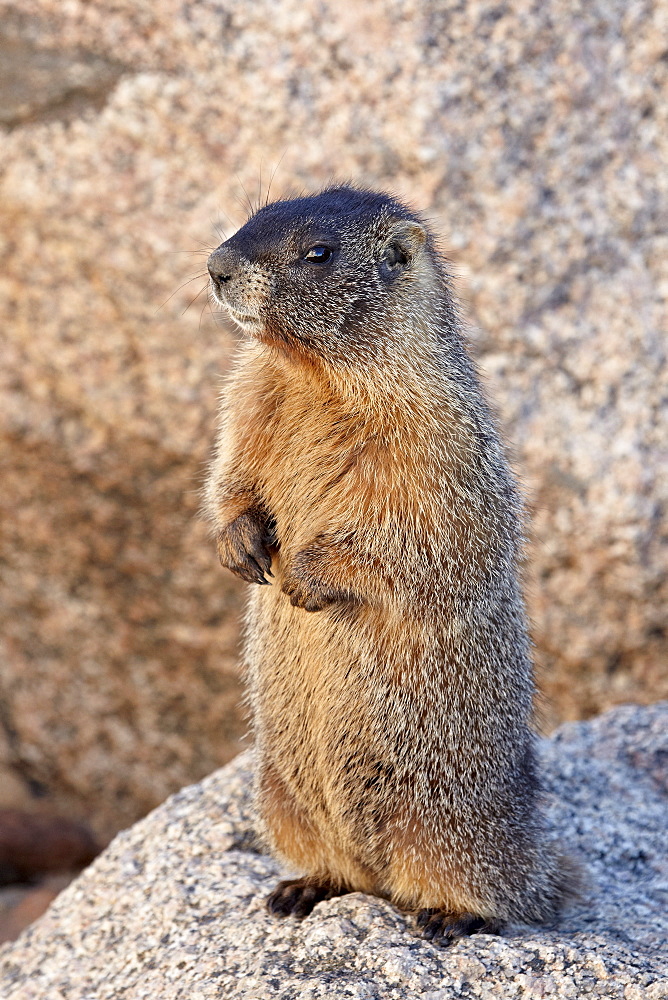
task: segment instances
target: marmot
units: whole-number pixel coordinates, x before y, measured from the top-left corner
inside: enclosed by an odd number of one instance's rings
[[[507,920],[539,922],[553,917],[572,885],[571,866],[550,841],[541,815],[531,719],[534,687],[524,608],[516,572],[523,514],[516,487],[464,342],[448,269],[425,222],[389,195],[340,185],[310,196],[266,204],[209,257],[212,293],[248,338],[224,396],[222,426],[205,493],[205,510],[215,528],[221,563],[249,583],[267,584],[251,593],[245,653],[257,754],[257,802],[271,850],[305,876],[279,884],[266,901],[272,914],[305,916],[319,900],[356,890],[377,894],[416,914],[425,936],[443,943],[476,931],[498,932]]]

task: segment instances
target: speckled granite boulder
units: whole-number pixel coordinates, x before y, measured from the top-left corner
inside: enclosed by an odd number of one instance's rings
[[[252,758],[248,753],[194,787],[185,788],[139,824],[119,835],[108,849],[15,944],[0,950],[0,995],[6,1000],[131,1000],[150,996],[165,1000],[233,997],[254,1000],[330,997],[386,1000],[470,998],[610,998],[616,1000],[661,1000],[668,997],[668,787],[668,702],[648,708],[621,707],[588,723],[565,724],[543,747],[547,798],[552,821],[564,842],[585,863],[590,883],[587,898],[567,911],[555,929],[513,927],[502,937],[479,935],[442,951],[416,936],[409,920],[385,902],[359,893],[322,903],[302,923],[268,917],[262,902],[278,875],[277,865],[257,849],[250,797]]]
[[[18,796],[39,794],[63,812],[93,819],[101,837],[130,822],[173,790],[215,768],[233,751],[242,725],[236,718],[239,591],[219,568],[197,513],[197,491],[213,436],[218,376],[228,366],[231,338],[203,309],[202,277],[204,258],[180,252],[220,241],[216,220],[228,231],[245,218],[244,193],[264,195],[274,167],[273,195],[343,177],[394,190],[424,210],[450,243],[460,267],[476,345],[534,507],[528,596],[551,721],[589,714],[618,701],[667,697],[665,614],[668,574],[665,387],[668,278],[668,9],[664,0],[521,0],[503,5],[494,0],[340,0],[336,3],[249,0],[0,0],[0,522],[0,660],[2,667],[0,774],[20,782]]]

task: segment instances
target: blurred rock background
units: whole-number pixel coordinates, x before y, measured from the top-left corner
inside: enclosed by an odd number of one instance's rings
[[[666,664],[666,300],[668,296],[668,5],[667,0],[466,0],[377,0],[310,3],[296,0],[0,0],[0,385],[1,483],[0,806],[85,820],[102,843],[182,785],[207,773],[237,752],[246,726],[240,708],[238,637],[244,587],[220,569],[198,513],[198,493],[214,433],[219,376],[229,367],[234,337],[205,305],[205,254],[245,220],[247,199],[280,196],[347,179],[396,192],[426,213],[458,265],[473,343],[524,483],[532,516],[526,576],[547,724],[588,716],[621,701],[648,702],[668,695]]]

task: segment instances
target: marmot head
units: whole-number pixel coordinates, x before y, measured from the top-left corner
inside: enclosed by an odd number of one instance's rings
[[[423,221],[400,203],[387,195],[343,186],[329,188],[314,196],[274,202],[258,210],[239,231],[212,253],[207,263],[214,297],[244,331],[260,341],[321,362],[350,369],[376,359],[396,360],[398,355],[415,350],[418,345],[406,342],[407,325],[417,328],[418,336],[434,338],[434,301],[449,298],[441,261]]]

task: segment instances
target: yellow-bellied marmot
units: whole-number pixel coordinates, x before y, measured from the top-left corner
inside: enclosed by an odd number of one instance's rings
[[[497,931],[506,920],[541,921],[554,916],[572,881],[571,867],[549,840],[540,811],[531,718],[533,684],[524,610],[516,574],[522,506],[464,342],[447,270],[423,221],[390,196],[342,186],[315,195],[266,205],[209,257],[212,293],[249,337],[225,394],[221,432],[205,495],[222,563],[249,583],[274,585],[253,588],[247,620],[246,656],[256,739],[258,805],[271,848],[305,876],[279,885],[267,900],[272,913],[306,915],[319,900],[357,889],[377,894],[417,913],[425,936],[444,942],[475,931]]]

